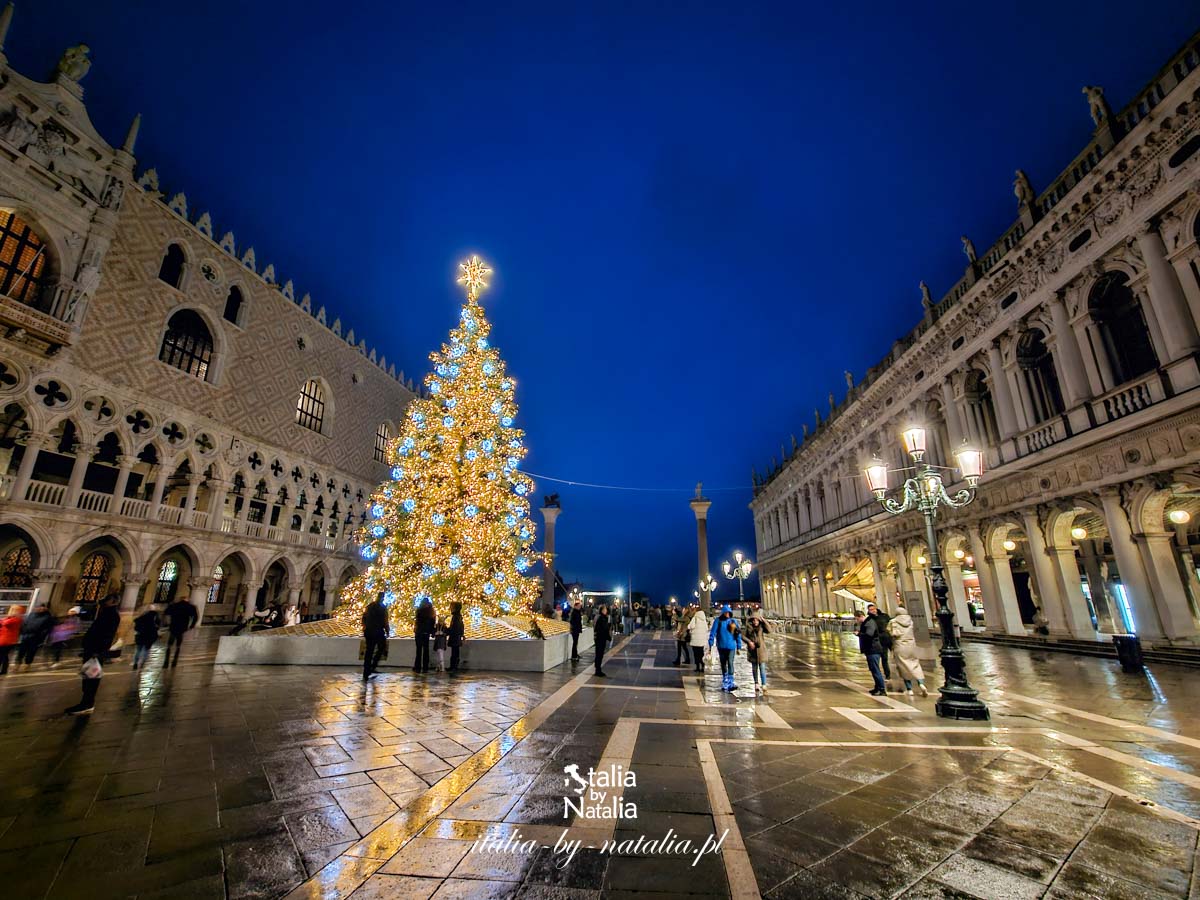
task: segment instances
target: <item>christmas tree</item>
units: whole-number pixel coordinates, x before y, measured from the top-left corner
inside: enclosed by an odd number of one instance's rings
[[[477,626],[483,616],[528,614],[541,594],[540,582],[526,573],[539,558],[532,550],[536,529],[529,517],[529,498],[534,484],[519,468],[526,451],[521,430],[516,427],[515,384],[497,350],[488,340],[491,328],[477,299],[491,271],[477,256],[461,264],[459,283],[467,288],[467,300],[447,343],[430,355],[433,370],[424,378],[425,394],[411,403],[398,436],[387,448],[391,476],[372,495],[360,540],[361,554],[370,566],[344,590],[337,617],[357,621],[366,605],[382,590],[393,627],[411,626],[417,605],[429,598],[438,616],[449,615],[451,603],[462,602],[465,615]]]

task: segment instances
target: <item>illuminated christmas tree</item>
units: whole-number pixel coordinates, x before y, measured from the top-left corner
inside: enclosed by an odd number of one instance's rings
[[[533,549],[535,527],[528,515],[533,481],[518,469],[526,453],[522,431],[516,427],[515,385],[497,349],[489,343],[490,326],[477,299],[491,271],[477,256],[461,264],[459,283],[467,288],[467,300],[447,343],[431,355],[432,371],[424,378],[425,394],[411,403],[398,436],[387,448],[392,477],[373,493],[360,539],[361,554],[370,566],[345,589],[337,617],[357,621],[367,603],[383,590],[393,626],[411,626],[417,605],[430,598],[439,617],[450,613],[450,603],[462,601],[465,616],[477,626],[483,616],[528,614],[541,594],[540,582],[526,573],[540,559]]]

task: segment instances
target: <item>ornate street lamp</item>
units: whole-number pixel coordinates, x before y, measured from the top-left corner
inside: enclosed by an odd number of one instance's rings
[[[739,603],[744,603],[744,580],[749,577],[752,570],[752,562],[740,551],[735,551],[733,564],[726,560],[723,564],[724,575],[729,579],[737,579],[739,590]]]
[[[713,592],[717,588],[718,584],[709,572],[699,582],[699,589],[697,593],[699,597],[708,596],[711,598]]]
[[[903,432],[904,446],[915,464],[915,474],[904,481],[902,498],[898,501],[888,497],[888,468],[882,460],[875,457],[866,468],[865,475],[870,489],[887,513],[898,515],[917,508],[924,515],[928,547],[932,592],[938,607],[936,613],[941,632],[940,656],[945,678],[935,709],[939,716],[957,719],[988,720],[990,711],[967,681],[963,654],[953,627],[954,616],[948,605],[948,589],[938,548],[935,525],[938,507],[961,508],[973,501],[983,468],[983,453],[965,444],[956,454],[957,466],[968,486],[951,496],[947,493],[941,472],[952,471],[925,463],[926,433],[924,428],[914,425]]]

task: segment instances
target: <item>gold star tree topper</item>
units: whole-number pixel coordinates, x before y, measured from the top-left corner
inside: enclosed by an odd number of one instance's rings
[[[472,255],[469,259],[459,264],[460,274],[458,283],[467,287],[468,300],[476,300],[482,290],[488,288],[487,278],[494,271],[476,255]]]

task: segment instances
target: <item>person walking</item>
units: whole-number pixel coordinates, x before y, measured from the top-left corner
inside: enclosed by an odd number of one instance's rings
[[[164,659],[163,668],[174,667],[178,664],[184,634],[195,626],[199,619],[199,614],[196,606],[181,596],[166,607],[164,614],[168,622],[168,642]],[[173,662],[171,658],[172,646],[175,650]]]
[[[26,608],[18,605],[10,608],[9,615],[0,620],[0,675],[7,674],[9,667],[9,657],[12,649],[19,644],[24,615]]]
[[[928,692],[924,679],[924,673],[919,659],[912,617],[903,605],[897,607],[897,615],[891,618],[888,627],[890,635],[893,639],[893,650],[899,674],[904,683],[906,695],[913,696],[913,682],[915,681],[922,697],[928,697]]]
[[[603,658],[605,650],[611,639],[611,633],[607,606],[600,605],[593,628],[594,634],[595,666],[595,676],[600,677],[607,677],[602,669]]]
[[[459,667],[461,646],[465,641],[465,625],[462,615],[462,602],[453,602],[451,606],[451,617],[449,626],[447,643],[451,651],[450,658],[449,673],[456,673]]]
[[[875,620],[883,650],[881,661],[885,683],[890,685],[892,677],[889,662],[889,658],[893,639],[888,628],[891,617],[880,609],[876,603],[867,603],[867,615]]]
[[[54,660],[51,664],[51,669],[60,665],[63,650],[67,642],[72,639],[79,629],[79,615],[81,611],[81,607],[75,606],[69,609],[65,617],[57,622],[53,627],[49,639],[49,652],[53,653]]]
[[[120,615],[117,608],[121,597],[114,593],[106,596],[100,601],[95,619],[83,637],[82,648],[83,665],[81,669],[82,693],[80,702],[63,711],[68,715],[84,715],[92,713],[103,670],[103,664],[109,657],[109,652],[115,640],[120,624]]]
[[[682,619],[676,626],[673,633],[676,641],[676,657],[673,663],[674,666],[679,666],[682,658],[682,664],[687,664],[690,654],[688,640],[688,622]]]
[[[639,627],[643,630],[645,630],[647,622],[647,615],[648,611],[647,604],[644,602],[638,605],[638,614]]]
[[[446,668],[446,653],[449,625],[444,617],[438,621],[433,634],[433,643],[434,651],[437,657],[437,672],[444,672]]]
[[[735,654],[742,646],[740,629],[735,619],[730,605],[725,604],[720,615],[714,622],[710,632],[708,644],[711,650],[715,642],[720,659],[723,691],[732,692],[736,689],[733,672]]]
[[[854,616],[856,622],[860,653],[866,656],[867,662],[873,679],[874,687],[869,693],[874,696],[886,696],[886,690],[881,663],[883,649],[879,636],[878,625],[875,619],[866,615],[860,610],[856,610]]]
[[[580,660],[580,655],[578,651],[578,642],[583,629],[583,618],[582,601],[577,599],[574,602],[570,612],[569,625],[572,642],[571,657],[571,661],[575,662]]]
[[[365,609],[362,618],[364,649],[363,681],[365,682],[376,672],[380,660],[387,656],[387,641],[390,634],[390,626],[388,614],[384,599],[385,594],[381,591]]]
[[[704,651],[709,632],[709,626],[705,612],[701,608],[695,607],[692,611],[686,624],[687,640],[691,648],[692,657],[696,673],[703,675],[704,671]]]
[[[429,658],[430,641],[436,626],[436,619],[433,605],[430,599],[426,598],[421,603],[417,609],[414,626],[414,635],[416,646],[416,650],[413,668],[414,673],[423,674],[429,672],[430,656]]]
[[[148,658],[151,648],[158,641],[162,620],[156,607],[152,602],[134,621],[134,627],[135,649],[132,664],[134,670],[138,669]]]
[[[25,617],[20,629],[20,645],[18,653],[18,664],[31,665],[37,651],[48,638],[57,620],[50,612],[49,607],[44,603],[40,603],[31,614]]]
[[[766,698],[767,692],[765,637],[771,632],[768,624],[761,616],[757,609],[750,613],[746,630],[743,636],[747,649],[747,659],[751,666],[753,676],[755,695],[761,694]]]

